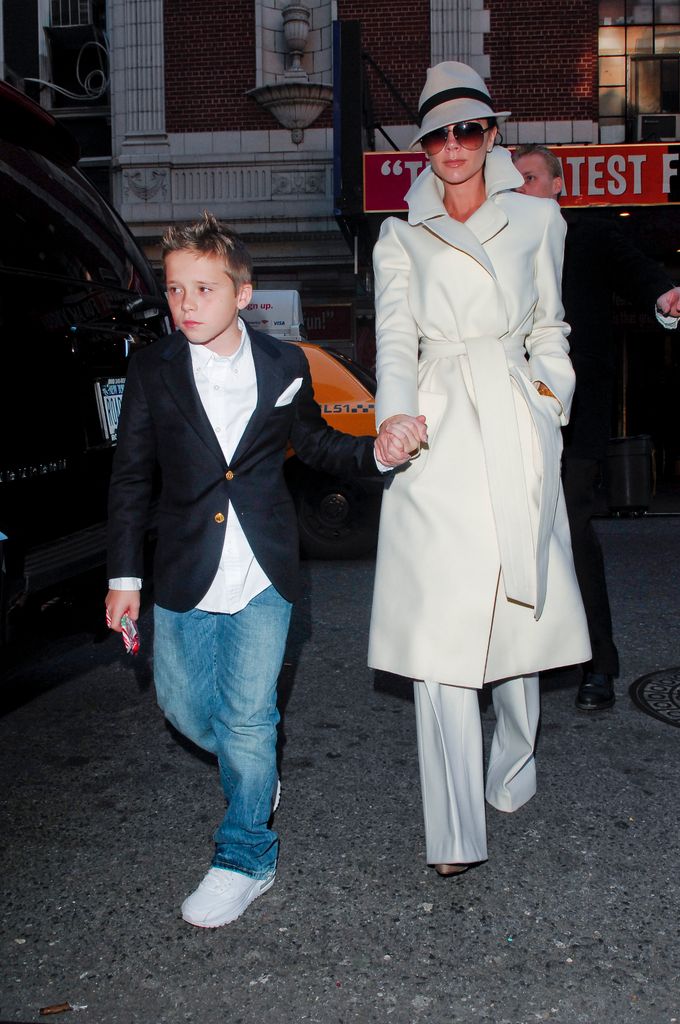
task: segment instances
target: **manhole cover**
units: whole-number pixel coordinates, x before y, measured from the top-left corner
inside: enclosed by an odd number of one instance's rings
[[[635,704],[644,712],[668,724],[680,727],[680,667],[675,667],[641,676],[631,684],[629,692]]]

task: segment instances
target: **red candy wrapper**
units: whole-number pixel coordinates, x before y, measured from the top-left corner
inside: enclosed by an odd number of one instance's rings
[[[139,633],[135,623],[126,613],[121,617],[122,634],[125,647],[126,653],[136,655],[140,646]]]
[[[126,653],[134,655],[138,653],[140,646],[139,633],[134,621],[133,621],[126,612],[121,618],[122,637]],[[107,624],[110,628],[111,622],[110,616],[107,610],[106,618]]]

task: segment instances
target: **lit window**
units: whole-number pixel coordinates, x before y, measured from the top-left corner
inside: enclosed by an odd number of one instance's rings
[[[680,114],[680,0],[599,0],[599,116],[604,138],[614,141],[618,132],[618,139],[652,137],[641,133],[641,117],[645,114],[647,130],[651,124],[650,115]],[[669,123],[666,118],[663,122],[665,132]]]

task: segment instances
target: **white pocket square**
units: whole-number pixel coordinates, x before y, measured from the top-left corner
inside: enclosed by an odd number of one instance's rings
[[[292,400],[302,385],[303,378],[298,377],[284,390],[275,403],[275,408],[290,404]]]

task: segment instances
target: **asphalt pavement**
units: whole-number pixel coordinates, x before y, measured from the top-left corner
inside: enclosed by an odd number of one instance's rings
[[[220,1020],[228,1024],[379,1024],[528,1024],[547,1020],[565,1024],[680,1024],[679,729],[640,711],[627,694],[637,676],[680,665],[680,517],[601,521],[621,663],[614,709],[588,714],[574,708],[576,673],[570,669],[544,677],[538,796],[513,816],[488,810],[489,861],[458,878],[442,879],[425,865],[411,688],[406,681],[367,670],[366,653],[373,561],[305,563],[305,596],[295,610],[289,653],[281,681],[283,797],[275,822],[283,841],[276,885],[234,924],[217,930],[195,929],[180,920],[179,905],[210,865],[212,832],[222,812],[216,766],[167,728],[155,704],[151,679],[149,611],[141,619],[142,650],[135,660],[123,655],[119,639],[100,630],[99,595],[61,609],[49,607],[15,651],[3,689],[5,712],[0,719],[2,882],[0,1017],[3,1021],[39,1022],[41,1008],[69,1002],[73,1024],[177,1024]],[[484,700],[483,722],[487,742],[493,727],[493,708]]]

